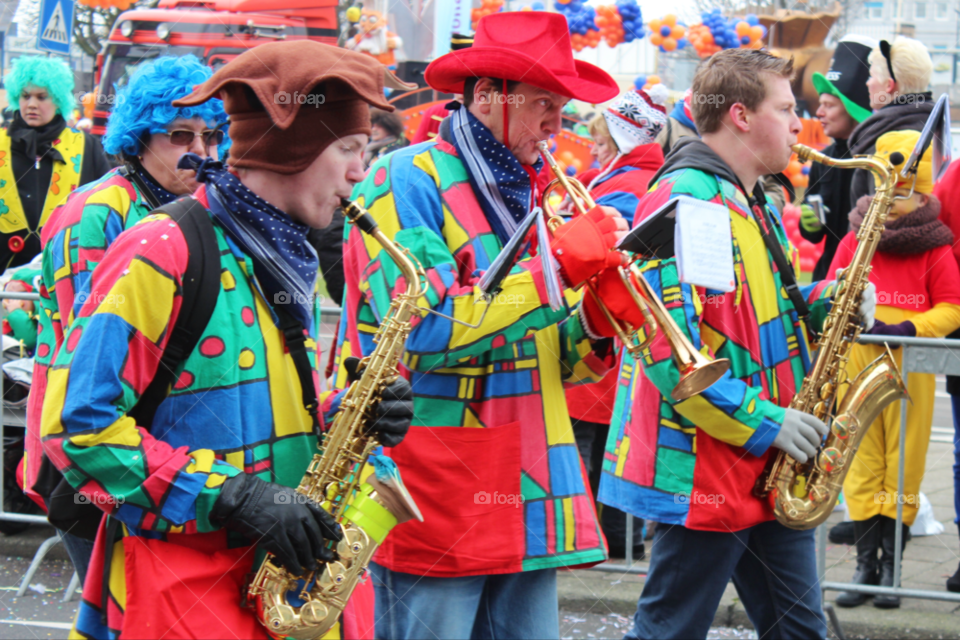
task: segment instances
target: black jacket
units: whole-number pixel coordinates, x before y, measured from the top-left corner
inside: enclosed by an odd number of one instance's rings
[[[8,242],[13,235],[24,237],[28,235],[27,231],[20,231],[14,234],[0,234],[0,273],[7,268],[27,263],[41,251],[38,225],[53,171],[53,153],[47,153],[40,160],[38,169],[36,158],[28,157],[25,146],[17,140],[11,140],[12,167],[24,213],[29,228],[36,231],[27,236],[23,250],[15,254],[9,249]],[[84,150],[78,187],[98,179],[112,168],[99,140],[88,133],[84,133]]]
[[[852,209],[851,199],[851,187],[855,171],[851,169],[842,169],[813,162],[809,175],[809,185],[805,195],[820,195],[829,211],[825,212],[826,225],[816,232],[808,232],[800,225],[800,234],[807,240],[815,244],[825,239],[824,250],[813,272],[813,280],[833,279],[833,275],[827,273],[839,243],[849,230],[848,214]],[[835,158],[851,158],[848,140],[838,139],[822,151],[825,155]]]
[[[884,134],[892,131],[909,130],[921,131],[933,109],[934,103],[931,92],[914,94],[897,95],[897,101],[878,110],[860,124],[852,133],[848,141],[851,155],[874,154],[877,139]],[[864,169],[856,169],[852,181],[850,202],[855,203],[864,195],[871,195],[876,191],[871,173]]]

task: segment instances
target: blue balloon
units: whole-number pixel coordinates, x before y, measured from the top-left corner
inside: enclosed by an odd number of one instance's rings
[[[682,38],[678,40],[677,41],[677,49],[684,49],[689,43],[689,42],[686,38]]]
[[[577,169],[576,171],[576,167],[572,165],[568,165],[565,170],[566,175],[568,176],[572,176],[576,175]]]
[[[642,89],[642,88],[646,83],[646,75],[640,75],[635,78],[634,83],[634,87],[638,90]]]
[[[756,26],[760,24],[759,18],[754,14],[748,14],[746,17],[746,21],[752,26]]]
[[[752,39],[748,36],[741,36],[740,41],[741,45],[749,45]]]
[[[660,30],[660,35],[664,37],[668,37],[670,36],[672,32],[672,28],[670,26],[664,25],[663,25]]]
[[[768,32],[767,26],[761,25],[760,26],[762,30],[762,37],[766,37]]]
[[[536,11],[541,11],[545,9],[545,7],[543,3],[539,1],[537,1],[532,3],[531,8]]]

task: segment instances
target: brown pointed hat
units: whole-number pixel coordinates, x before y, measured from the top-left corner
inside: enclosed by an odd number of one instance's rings
[[[411,89],[416,87],[402,82],[371,56],[308,40],[299,40],[264,44],[243,53],[217,71],[189,95],[172,103],[178,107],[198,105],[214,97],[222,99],[230,121],[229,135],[233,143],[230,152],[230,163],[232,167],[264,169],[287,175],[303,171],[336,139],[353,134],[370,132],[369,105],[389,111],[394,110],[384,97],[384,86],[394,89]]]

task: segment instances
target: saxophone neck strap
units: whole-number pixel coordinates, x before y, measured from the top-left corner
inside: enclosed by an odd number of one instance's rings
[[[749,205],[759,220],[762,237],[770,255],[776,265],[781,278],[781,283],[785,290],[800,319],[806,327],[808,334],[814,342],[817,338],[817,332],[811,324],[810,309],[797,283],[794,270],[787,259],[782,247],[773,230],[773,222],[766,209],[766,199],[759,182],[755,187],[753,195],[749,197]]]

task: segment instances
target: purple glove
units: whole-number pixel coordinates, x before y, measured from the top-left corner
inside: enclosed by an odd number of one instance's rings
[[[879,320],[875,320],[875,323],[871,330],[866,333],[876,335],[885,335],[903,337],[916,337],[916,327],[912,322],[906,321],[896,324],[887,324]]]

